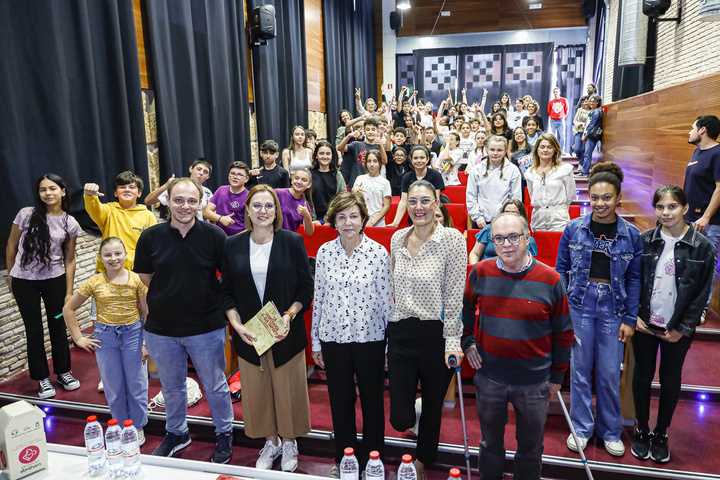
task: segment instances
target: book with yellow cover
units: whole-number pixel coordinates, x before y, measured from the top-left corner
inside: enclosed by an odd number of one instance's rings
[[[252,343],[259,356],[265,353],[275,342],[276,336],[285,334],[287,330],[284,325],[282,317],[273,302],[268,302],[251,320],[244,324],[257,339]]]

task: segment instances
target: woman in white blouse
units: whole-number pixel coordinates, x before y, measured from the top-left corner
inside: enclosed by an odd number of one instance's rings
[[[326,370],[328,391],[335,436],[335,464],[330,473],[331,478],[339,478],[339,466],[345,447],[353,447],[362,471],[372,450],[377,450],[383,456],[384,444],[384,398],[385,332],[392,308],[392,290],[390,276],[390,258],[386,248],[362,234],[369,216],[362,194],[358,192],[344,192],[333,197],[324,221],[339,232],[338,238],[322,245],[316,255],[315,289],[311,335],[313,359],[316,365]],[[363,430],[362,442],[358,444],[355,418],[356,380],[360,395]]]
[[[390,422],[394,429],[402,432],[415,426],[419,419],[419,432],[415,465],[420,479],[425,465],[433,463],[437,455],[443,399],[453,373],[447,362],[452,354],[461,362],[463,355],[460,343],[463,327],[460,317],[462,298],[466,275],[465,240],[459,230],[444,227],[434,221],[437,198],[434,186],[426,180],[418,180],[409,187],[407,195],[408,211],[414,225],[396,232],[391,239],[391,252],[394,310],[387,328],[390,407]],[[421,412],[415,400],[419,380],[422,398]]]
[[[560,161],[562,150],[554,135],[547,133],[542,133],[538,139],[533,152],[533,164],[525,174],[529,196],[533,209],[531,223],[531,229],[539,231],[563,231],[570,221],[569,208],[576,194],[576,188],[572,165]]]

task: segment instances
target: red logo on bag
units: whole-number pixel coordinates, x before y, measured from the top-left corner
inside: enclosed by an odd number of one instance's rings
[[[36,459],[39,455],[39,449],[35,446],[29,446],[22,451],[19,456],[19,461],[24,464],[30,463]]]
[[[4,451],[0,451],[0,460],[2,464],[3,469],[7,468],[7,459]]]

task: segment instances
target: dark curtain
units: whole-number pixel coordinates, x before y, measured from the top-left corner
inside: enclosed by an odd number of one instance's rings
[[[305,59],[304,0],[252,0],[247,3],[249,16],[253,7],[265,4],[275,5],[276,14],[276,37],[267,41],[267,45],[251,46],[253,75],[253,86],[258,142],[270,139],[277,141],[281,149],[289,146],[291,129],[296,125],[307,127],[308,121],[307,73]]]
[[[371,96],[379,104],[381,99],[377,98],[377,81],[373,0],[357,0],[353,1],[323,0],[322,5],[325,69],[325,93],[328,130],[328,135],[334,142],[334,132],[337,127],[340,113],[343,109],[349,110],[355,118],[358,114],[355,109],[354,96],[355,88],[360,88],[362,103]],[[289,129],[282,137],[289,137]]]
[[[4,188],[0,189],[0,241],[7,239],[13,218],[20,208],[33,203],[33,192],[37,178],[47,172],[57,173],[65,180],[73,211],[84,226],[93,224],[83,210],[82,187],[85,182],[98,182],[108,201],[113,199],[112,188],[114,177],[121,171],[132,170],[147,180],[147,169],[139,68],[132,0],[75,0],[72,5],[52,0],[25,2],[2,0],[0,4],[0,145],[0,163],[4,172]]]
[[[453,100],[461,101],[461,91],[465,87],[468,103],[481,102],[483,87],[489,91],[485,110],[486,115],[490,110],[493,102],[499,99],[503,93],[509,93],[512,102],[516,98],[528,94],[538,101],[541,112],[547,125],[547,113],[542,106],[548,104],[552,62],[553,43],[529,45],[507,45],[476,47],[414,50],[413,55],[415,85],[421,97],[431,100],[436,107],[447,97],[446,89],[450,88]]]
[[[244,12],[235,0],[154,0],[146,2],[149,35],[154,71],[160,164],[160,182],[174,174],[178,177],[187,175],[190,164],[197,157],[206,157],[214,166],[208,185],[212,190],[226,183],[228,165],[234,161],[251,162]]]
[[[603,72],[605,44],[606,14],[606,7],[603,1],[599,2],[598,11],[596,18],[596,27],[594,51],[594,66],[592,83],[596,85],[598,89],[598,93],[600,93],[603,80]]]
[[[569,112],[565,122],[565,144],[563,147],[569,151],[573,136],[572,135],[573,120],[576,112],[576,105],[579,98],[586,94],[586,90],[583,86],[583,78],[585,59],[585,45],[572,45],[570,46],[559,46],[555,48],[555,65],[557,73],[557,87],[560,89],[561,95],[567,99],[569,107]]]

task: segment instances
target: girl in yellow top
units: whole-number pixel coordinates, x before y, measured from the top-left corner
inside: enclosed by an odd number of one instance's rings
[[[112,415],[120,424],[129,418],[138,429],[140,445],[144,444],[144,434],[142,428],[147,424],[147,393],[148,387],[146,370],[143,365],[147,357],[147,350],[143,347],[144,323],[148,309],[146,300],[147,288],[140,280],[137,274],[124,268],[127,253],[123,243],[118,237],[109,237],[101,242],[99,256],[106,270],[95,275],[84,282],[63,308],[63,315],[73,340],[80,348],[95,353],[106,397]],[[92,338],[83,336],[78,325],[76,311],[89,297],[93,297],[97,305],[97,320]]]

